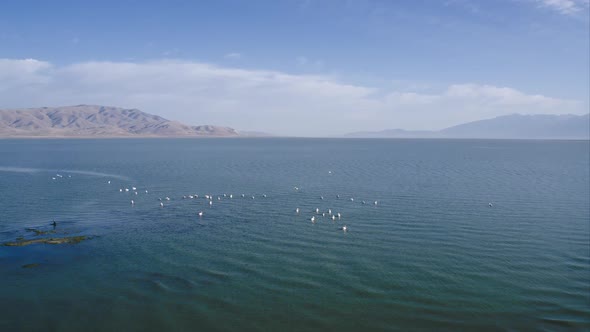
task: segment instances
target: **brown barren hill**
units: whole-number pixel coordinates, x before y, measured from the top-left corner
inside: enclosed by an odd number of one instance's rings
[[[27,109],[10,109],[0,110],[0,137],[230,137],[239,135],[237,131],[231,128],[211,125],[191,126],[143,112],[137,109],[128,109],[115,107],[91,105],[77,105],[75,106],[31,108]]]

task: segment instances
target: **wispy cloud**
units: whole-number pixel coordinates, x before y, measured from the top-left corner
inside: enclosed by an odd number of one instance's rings
[[[236,52],[231,52],[233,53],[228,53],[224,55],[224,58],[229,59],[239,59],[243,56],[241,54]]]
[[[292,135],[324,136],[359,130],[370,130],[388,128],[437,129],[461,122],[513,113],[587,113],[587,107],[584,103],[536,94],[529,94],[513,88],[471,83],[450,85],[439,90],[385,89],[345,83],[332,77],[319,75],[295,75],[277,71],[235,69],[197,62],[171,60],[144,62],[84,62],[61,66],[42,61],[0,59],[0,108],[86,104],[103,104],[137,108],[169,118],[193,124],[220,124],[246,130],[268,131]]]
[[[573,15],[578,13],[582,11],[588,10],[589,5],[590,1],[588,0],[533,0],[541,6],[547,8],[554,10],[564,15]]]

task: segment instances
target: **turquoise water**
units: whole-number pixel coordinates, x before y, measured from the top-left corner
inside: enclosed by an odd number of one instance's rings
[[[585,330],[590,328],[590,197],[589,141],[393,140],[266,139],[131,139],[123,140],[0,140],[0,242],[55,236],[94,236],[78,244],[37,244],[21,247],[0,246],[0,331],[112,331],[202,331],[425,330]],[[36,236],[25,228],[50,229],[53,218],[57,221],[56,234]],[[315,208],[343,215],[336,221],[315,214]],[[183,195],[199,194],[199,199],[182,199]],[[202,196],[214,195],[212,207]]]

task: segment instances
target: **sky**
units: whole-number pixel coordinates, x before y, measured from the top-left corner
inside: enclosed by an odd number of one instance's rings
[[[351,132],[400,128],[410,130],[436,130],[461,123],[511,114],[584,114],[589,112],[590,86],[590,0],[339,0],[326,0],[106,1],[46,1],[9,0],[0,2],[0,109],[91,104],[134,108],[192,125],[209,124],[234,127],[239,130],[298,136],[331,136]]]

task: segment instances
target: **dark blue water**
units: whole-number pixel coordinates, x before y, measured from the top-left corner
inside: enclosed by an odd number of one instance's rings
[[[242,139],[131,139],[123,140],[0,140],[0,242],[81,235],[93,237],[78,244],[35,244],[19,247],[0,246],[0,331],[112,331],[210,330],[214,331],[409,330],[585,330],[590,328],[590,195],[589,141]],[[58,223],[54,234],[36,235],[27,228],[50,231],[53,218]],[[339,221],[320,215],[329,209],[342,215]],[[202,196],[213,194],[212,207]],[[199,199],[181,198],[198,193]]]

